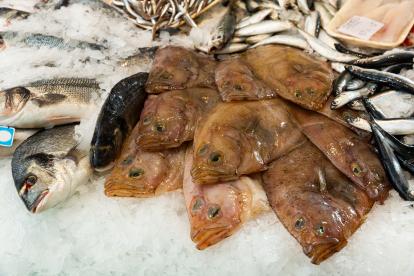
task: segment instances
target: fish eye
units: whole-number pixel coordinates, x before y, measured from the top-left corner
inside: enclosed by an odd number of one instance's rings
[[[144,170],[140,168],[132,168],[129,172],[129,177],[132,178],[138,178],[144,175]]]
[[[324,226],[323,225],[319,225],[315,230],[316,234],[320,236],[322,236],[325,232]]]
[[[242,86],[238,84],[237,83],[234,87],[236,90],[241,91],[243,90],[243,86]]]
[[[165,126],[161,123],[156,123],[154,126],[154,130],[157,132],[161,133],[165,131]]]
[[[221,154],[217,152],[214,152],[210,155],[209,160],[210,162],[214,164],[216,164],[221,163],[222,159],[222,155]]]
[[[151,121],[151,117],[148,116],[144,118],[143,121],[143,125],[148,125]]]
[[[208,144],[206,144],[201,147],[200,148],[198,151],[198,155],[202,156],[203,155],[207,152],[208,148]]]
[[[30,187],[36,184],[37,180],[37,177],[33,175],[28,176],[25,180],[25,185],[29,186]]]
[[[163,72],[160,76],[161,79],[166,80],[172,79],[172,74],[171,74],[167,72]]]
[[[302,230],[305,224],[305,222],[304,218],[301,217],[297,219],[294,226],[296,230]]]
[[[354,162],[354,163],[351,164],[351,169],[354,175],[358,177],[362,176],[362,169],[359,165],[359,164]]]
[[[215,205],[216,206],[213,206],[209,207],[207,214],[208,218],[209,219],[213,219],[219,216],[220,212],[220,207]]]
[[[192,205],[192,212],[194,212],[200,210],[202,206],[204,203],[203,199],[199,197],[197,197],[194,201],[194,203]]]

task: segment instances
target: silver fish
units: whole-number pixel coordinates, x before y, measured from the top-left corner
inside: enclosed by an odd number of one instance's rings
[[[310,14],[310,9],[308,5],[308,1],[306,0],[297,0],[297,4],[299,9],[302,13],[308,15],[306,14]]]
[[[231,44],[220,50],[213,53],[218,54],[229,54],[233,53],[240,52],[248,48],[249,46],[248,44],[240,43],[233,43],[235,44]]]
[[[315,2],[314,6],[316,11],[318,11],[320,15],[321,19],[321,24],[324,29],[328,29],[327,28],[332,18],[332,16],[329,12],[324,6],[323,4],[319,2]]]
[[[344,89],[349,90],[356,90],[361,88],[365,86],[366,82],[362,80],[358,79],[354,78],[356,79],[353,79],[348,82],[347,81],[346,88]]]
[[[74,139],[75,129],[75,125],[66,125],[42,131],[32,136],[20,145],[16,150],[13,156],[12,163],[12,172],[15,185],[19,195],[28,210],[33,213],[38,213],[49,208],[53,207],[69,198],[74,193],[77,186],[87,182],[91,172],[89,165],[88,153],[80,151],[76,149],[78,142]]]
[[[356,59],[357,59],[357,57],[350,55],[343,54],[331,48],[326,44],[322,42],[318,39],[303,31],[299,29],[298,28],[299,33],[303,36],[312,48],[314,50],[320,55],[332,61],[347,63]]]
[[[252,15],[243,19],[236,25],[236,29],[240,29],[249,25],[255,24],[260,22],[264,20],[272,11],[272,9],[265,9],[260,11],[259,11]]]
[[[374,121],[383,129],[390,134],[395,135],[407,135],[414,134],[414,119],[399,119],[377,120]],[[349,124],[357,128],[370,132],[371,128],[368,120],[362,118],[356,117],[358,118],[348,118],[347,120]]]
[[[80,119],[88,117],[90,113],[96,106],[94,99],[99,95],[100,89],[98,84],[95,80],[80,78],[68,78],[64,79],[57,79],[37,81],[29,84],[0,91],[0,124],[20,128],[41,128],[81,121]]]
[[[331,108],[333,109],[337,109],[343,106],[352,101],[363,97],[366,96],[372,95],[374,93],[378,90],[379,86],[375,83],[370,82],[364,87],[363,88],[351,91],[345,91],[336,96],[334,100],[331,103]]]
[[[235,34],[237,36],[249,36],[263,34],[274,33],[288,30],[292,28],[293,28],[293,24],[289,22],[285,21],[269,20],[265,20],[263,21],[255,24],[249,25],[236,31]]]
[[[21,43],[28,47],[42,47],[55,48],[64,50],[85,49],[98,50],[102,50],[106,48],[105,46],[93,43],[83,41],[75,40],[66,40],[62,38],[54,36],[35,33],[26,33],[22,34],[14,32],[4,32],[0,34],[4,41],[6,46],[13,47]]]
[[[319,39],[324,43],[327,44],[330,48],[335,49],[335,44],[339,44],[339,41],[329,35],[326,31],[322,30],[321,29],[318,38]]]
[[[318,37],[320,32],[321,26],[320,16],[318,12],[317,11],[313,11],[306,17],[305,22],[304,31],[316,37]]]
[[[262,40],[251,47],[253,48],[261,45],[274,44],[278,44],[290,46],[302,49],[308,49],[309,47],[308,43],[302,38],[298,36],[292,35],[288,35],[279,34],[272,36]]]
[[[267,38],[271,37],[271,34],[259,34],[261,35],[257,35],[246,37],[245,42],[249,44],[255,44],[259,42],[267,39]]]
[[[222,49],[229,41],[232,37],[234,33],[235,29],[236,21],[236,16],[233,9],[231,5],[229,3],[229,7],[228,10],[218,24],[218,25],[213,34],[211,40],[209,44],[208,49],[209,52]]]

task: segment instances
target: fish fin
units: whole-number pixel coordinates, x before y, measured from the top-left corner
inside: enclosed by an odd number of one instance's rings
[[[43,96],[33,98],[32,101],[33,101],[38,104],[39,107],[55,104],[64,101],[66,98],[66,96],[61,94],[47,94],[45,95],[41,95]]]
[[[48,118],[49,125],[52,126],[64,124],[75,122],[76,122],[80,120],[79,118],[75,118],[70,116],[53,116]]]

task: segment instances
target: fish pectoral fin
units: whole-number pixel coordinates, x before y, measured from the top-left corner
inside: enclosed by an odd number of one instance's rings
[[[56,125],[64,124],[69,123],[80,121],[80,118],[76,118],[71,116],[52,116],[54,117],[49,117],[48,120],[49,124],[53,126]]]
[[[41,96],[33,98],[32,101],[36,103],[39,107],[55,104],[63,101],[67,98],[65,95],[59,94],[46,94]]]

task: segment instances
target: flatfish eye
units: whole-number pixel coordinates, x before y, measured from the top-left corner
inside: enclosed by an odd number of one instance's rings
[[[208,219],[212,219],[217,218],[220,214],[221,209],[220,206],[216,205],[212,206],[211,205],[208,209],[207,214]]]
[[[167,72],[163,72],[160,76],[161,79],[164,80],[168,80],[172,79],[172,74],[171,74]]]
[[[351,164],[351,169],[354,175],[358,177],[361,177],[362,175],[362,171],[363,173],[362,169],[358,163],[355,162]]]
[[[321,224],[319,224],[315,229],[315,231],[317,235],[321,236],[325,233],[325,229],[323,225]]]
[[[203,145],[203,146],[199,148],[198,153],[198,155],[202,156],[205,155],[205,154],[208,150],[208,145],[207,144]]]
[[[222,154],[218,152],[214,152],[210,155],[209,160],[209,162],[212,164],[218,164],[222,163]]]
[[[148,125],[151,121],[151,117],[148,116],[144,118],[142,122],[143,122],[143,125]]]
[[[165,126],[161,123],[156,123],[153,128],[154,130],[155,131],[159,133],[161,133],[165,131]]]
[[[200,197],[196,197],[198,198],[193,199],[193,201],[191,205],[192,205],[191,208],[191,212],[194,213],[200,210],[201,210],[201,209],[204,204],[204,200]]]
[[[129,177],[132,178],[141,178],[144,174],[144,170],[140,168],[132,168],[129,172]]]
[[[301,217],[297,219],[294,226],[296,230],[302,230],[305,224],[305,222],[304,218]]]
[[[245,88],[243,86],[239,84],[235,84],[234,87],[237,91],[241,91]]]
[[[133,159],[133,157],[131,156],[129,156],[125,158],[122,162],[123,165],[130,165],[132,163]]]

